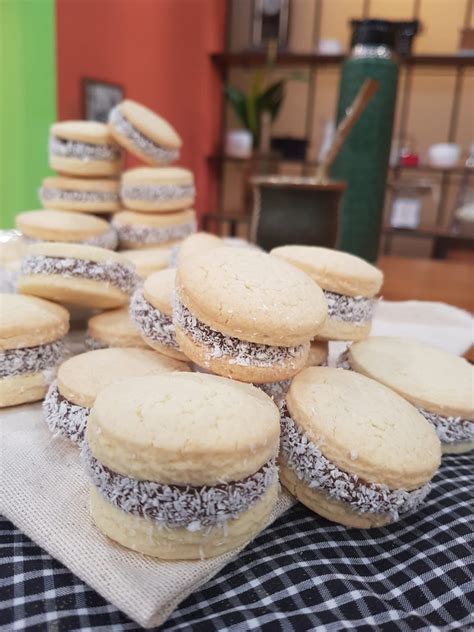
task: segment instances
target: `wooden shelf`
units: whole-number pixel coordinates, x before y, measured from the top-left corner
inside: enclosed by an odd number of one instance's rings
[[[267,65],[267,56],[266,52],[248,51],[235,52],[217,53],[211,54],[211,58],[214,64],[222,70],[231,67],[253,67]],[[324,66],[340,64],[345,58],[347,54],[329,55],[323,55],[316,53],[296,53],[282,52],[276,58],[275,65],[280,66]],[[425,55],[417,55],[401,60],[402,65],[419,66],[470,67],[474,67],[474,55],[445,55],[427,54]]]
[[[284,159],[273,154],[263,155],[256,154],[250,158],[240,158],[227,155],[223,153],[215,153],[207,156],[207,160],[211,162],[228,162],[240,164],[245,164],[251,161],[256,162],[260,160],[276,160],[282,163],[299,164],[308,167],[317,167],[319,163],[317,161],[295,160]],[[390,170],[407,173],[433,173],[462,174],[466,170],[463,165],[450,168],[443,168],[425,164],[421,164],[413,167],[398,166],[390,167]],[[474,167],[469,170],[474,172]]]

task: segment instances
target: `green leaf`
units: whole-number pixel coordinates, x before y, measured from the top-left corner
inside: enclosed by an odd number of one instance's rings
[[[246,129],[250,129],[247,114],[247,98],[245,94],[240,90],[231,86],[226,84],[224,87],[224,93],[236,116],[242,124]]]
[[[285,90],[286,80],[281,80],[271,85],[260,95],[258,107],[260,111],[266,111],[270,112],[272,121],[275,119],[281,107],[285,94]]]

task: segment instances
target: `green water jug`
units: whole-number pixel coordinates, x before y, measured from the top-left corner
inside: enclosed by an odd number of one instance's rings
[[[341,205],[340,249],[352,253],[372,262],[377,258],[383,214],[386,181],[389,161],[398,79],[398,64],[393,51],[396,37],[396,24],[383,20],[352,20],[353,29],[351,54],[342,67],[337,115],[337,123],[341,120],[365,80],[370,77],[379,83],[378,89],[347,138],[331,170],[333,179],[344,181],[348,184]]]

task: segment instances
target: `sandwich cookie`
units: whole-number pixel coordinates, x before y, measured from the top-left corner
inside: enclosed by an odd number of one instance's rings
[[[124,207],[142,212],[170,212],[189,208],[194,204],[195,196],[194,178],[192,172],[186,169],[177,167],[161,168],[153,168],[146,167],[132,169],[123,173],[120,188],[120,194]]]
[[[21,293],[35,295],[62,303],[88,308],[113,308],[125,305],[136,284],[136,277],[133,266],[123,257],[117,253],[93,246],[74,244],[58,243],[33,244],[27,248],[27,253],[22,261],[20,275],[18,281],[18,289]]]
[[[155,246],[161,246],[170,247],[194,232],[196,228],[196,216],[194,210],[187,210],[164,214],[146,214],[130,211],[123,211],[114,215],[112,225],[117,232],[121,248],[128,249],[149,248]]]
[[[120,544],[141,553],[166,559],[201,559],[219,555],[246,543],[265,527],[276,502],[279,484],[275,461],[279,437],[278,409],[266,395],[252,386],[209,375],[192,373],[176,373],[142,378],[133,378],[125,383],[109,386],[98,395],[90,415],[82,455],[85,468],[91,482],[90,509],[93,520],[100,531]]]
[[[186,364],[167,358],[150,350],[130,348],[110,348],[91,351],[72,357],[59,366],[57,380],[51,384],[43,404],[44,419],[54,436],[65,436],[75,443],[82,444],[91,408],[99,392],[109,385],[134,376],[144,376],[189,369]]]
[[[21,232],[28,242],[33,243],[38,241],[45,242],[63,242],[80,243],[97,246],[106,249],[115,250],[118,242],[116,231],[107,221],[96,216],[72,212],[66,212],[55,210],[34,210],[18,214],[15,219],[17,229]]]
[[[153,274],[146,279],[142,287],[136,289],[130,304],[130,312],[132,320],[146,343],[156,350],[171,357],[183,360],[187,360],[186,356],[181,352],[176,339],[175,330],[172,320],[173,300],[176,273],[176,269],[167,269]]]
[[[171,249],[164,247],[157,247],[153,248],[147,248],[131,250],[122,250],[120,254],[128,259],[135,267],[136,275],[143,280],[153,273],[168,268],[171,257]]]
[[[89,350],[100,349],[110,347],[134,347],[149,349],[148,345],[144,342],[135,327],[130,318],[128,308],[127,307],[106,311],[91,317],[88,321],[87,333],[85,339],[85,345]]]
[[[45,178],[39,191],[39,198],[45,208],[72,211],[95,213],[113,213],[121,208],[119,193],[119,185],[117,180],[111,179],[74,178],[68,177],[55,176]]]
[[[304,370],[293,379],[285,402],[280,404],[281,421],[280,474],[281,483],[306,506],[323,517],[349,527],[366,528],[383,526],[396,521],[404,514],[418,508],[430,491],[430,482],[440,463],[441,450],[439,441],[432,427],[415,408],[394,392],[375,381],[353,372],[337,369],[312,367]]]
[[[61,362],[64,351],[63,338],[69,330],[69,314],[63,307],[39,298],[10,294],[0,294],[0,408],[36,401],[43,397],[53,379],[56,366]]]
[[[463,453],[474,449],[474,369],[466,360],[434,347],[408,339],[382,336],[370,338],[352,345],[339,361],[344,367],[365,375],[389,387],[415,406],[434,428],[441,442],[443,453]]]
[[[65,174],[76,176],[87,176],[96,177],[117,175],[122,170],[122,152],[120,147],[115,143],[108,126],[102,123],[91,121],[64,121],[55,123],[50,127],[49,146],[49,164],[52,169]]]
[[[187,237],[180,243],[173,247],[173,251],[171,257],[171,264],[176,267],[182,263],[185,259],[201,254],[205,253],[217,247],[225,246],[225,242],[217,236],[209,233],[201,232],[197,232]]]
[[[318,338],[329,340],[359,340],[367,337],[370,332],[372,319],[377,302],[375,298],[382,286],[384,276],[380,270],[354,255],[325,248],[309,246],[282,246],[272,250],[271,254],[288,262],[304,271],[323,289],[328,307],[328,317],[323,327],[318,333]]]
[[[164,165],[178,160],[182,141],[175,129],[163,118],[148,108],[132,100],[125,100],[111,110],[108,122],[111,134],[119,144],[148,164],[155,165]]]
[[[177,340],[182,351],[196,364],[212,372],[246,382],[263,383],[281,381],[293,376],[306,365],[311,341],[318,332],[326,316],[326,305],[322,291],[307,275],[283,261],[262,252],[242,248],[222,247],[186,260],[179,266],[176,281],[176,297],[173,316]]]

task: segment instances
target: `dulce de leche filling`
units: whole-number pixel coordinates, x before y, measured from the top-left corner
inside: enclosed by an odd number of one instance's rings
[[[305,352],[305,346],[301,345],[289,347],[267,345],[250,342],[234,337],[225,335],[213,329],[195,317],[183,303],[175,296],[173,316],[173,322],[177,325],[197,343],[205,348],[207,359],[227,358],[229,363],[244,366],[270,367],[280,364],[296,363]]]
[[[333,292],[327,290],[323,290],[326,299],[328,310],[327,314],[330,319],[359,324],[363,324],[372,320],[376,304],[376,299],[363,297],[354,297]]]
[[[143,336],[159,344],[175,349],[179,349],[176,339],[174,326],[170,317],[161,312],[145,299],[142,289],[138,288],[133,295],[130,307],[130,314],[134,323]]]
[[[82,459],[91,482],[108,502],[125,512],[154,521],[160,525],[170,528],[184,528],[192,532],[217,526],[224,526],[227,521],[237,518],[261,499],[277,478],[277,469],[274,457],[254,474],[244,479],[212,486],[195,486],[173,485],[144,480],[138,480],[115,472],[101,464],[93,455],[86,440],[82,448]]]
[[[464,419],[462,417],[446,416],[437,413],[431,412],[422,407],[416,406],[417,409],[423,416],[434,428],[439,438],[442,443],[474,442],[474,420]],[[349,350],[345,350],[339,357],[337,361],[337,368],[352,370],[349,358]]]
[[[50,386],[43,403],[43,412],[45,420],[50,430],[54,436],[61,435],[66,437],[75,443],[79,444],[83,441],[88,419],[90,412],[90,408],[81,406],[74,404],[60,394],[57,383],[55,380]]]
[[[37,274],[60,275],[65,277],[90,279],[96,281],[100,281],[114,286],[123,292],[129,294],[135,286],[136,278],[133,267],[131,266],[113,261],[95,262],[72,258],[52,257],[40,255],[29,255],[22,260],[21,269],[21,274]]]
[[[167,149],[163,147],[146,137],[123,116],[118,105],[110,111],[109,121],[117,130],[120,133],[127,138],[145,154],[153,158],[156,162],[167,163],[177,160],[179,157],[179,149]]]
[[[369,513],[387,515],[394,521],[398,519],[399,515],[413,510],[419,506],[430,491],[430,482],[412,491],[401,489],[392,490],[386,485],[364,481],[356,475],[340,470],[337,466],[324,456],[318,446],[309,440],[305,433],[295,424],[288,411],[285,400],[279,404],[281,419],[281,434],[280,457],[283,463],[295,473],[298,478],[306,483],[310,488],[323,492],[329,499],[346,503],[351,510],[359,514]],[[351,454],[351,458],[357,460],[357,454]]]
[[[77,158],[83,162],[98,161],[114,161],[120,159],[121,155],[120,149],[116,146],[109,144],[97,144],[89,143],[73,140],[63,139],[51,134],[49,141],[49,151],[51,155],[60,157],[71,158]]]

